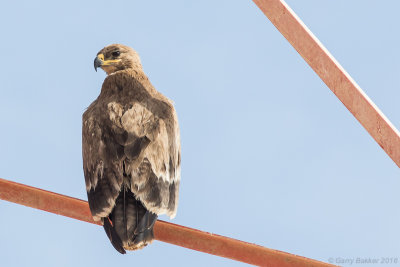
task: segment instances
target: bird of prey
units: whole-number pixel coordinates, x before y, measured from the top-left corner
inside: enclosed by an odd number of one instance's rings
[[[98,97],[87,109],[83,115],[82,139],[83,157],[83,165],[86,187],[90,209],[94,220],[102,222],[106,233],[115,249],[124,255],[127,250],[134,250],[142,248],[153,241],[153,227],[158,215],[165,214],[172,218],[176,215],[178,200],[178,194],[180,179],[180,140],[179,129],[176,112],[171,101],[155,89],[143,71],[139,56],[132,48],[117,43],[106,47],[99,51],[94,61],[94,67],[103,69],[107,74]]]

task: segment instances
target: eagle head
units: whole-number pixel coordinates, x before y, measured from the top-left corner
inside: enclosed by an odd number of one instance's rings
[[[131,68],[136,69],[142,69],[142,67],[139,56],[136,51],[129,47],[124,45],[118,44],[113,44],[103,48],[103,49],[98,52],[96,57],[94,61],[94,67],[96,71],[99,66],[101,68],[109,75],[117,71]]]

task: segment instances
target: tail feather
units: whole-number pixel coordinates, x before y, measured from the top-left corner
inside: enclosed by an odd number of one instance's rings
[[[147,210],[145,214],[142,218],[138,224],[134,232],[134,240],[133,240],[135,244],[146,243],[146,244],[151,242],[154,238],[153,228],[158,216],[155,214],[148,211]]]
[[[116,250],[124,254],[125,250],[134,250],[142,248],[151,243],[154,238],[153,230],[154,224],[157,219],[157,215],[148,211],[139,200],[137,200],[132,192],[123,188],[115,203],[115,207],[108,218],[104,218],[104,227],[111,242]]]

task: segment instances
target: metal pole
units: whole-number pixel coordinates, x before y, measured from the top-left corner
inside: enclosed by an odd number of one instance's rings
[[[396,164],[400,167],[400,133],[343,68],[300,19],[283,0],[252,0],[262,11],[274,25],[325,83],[346,107],[368,132]]]
[[[329,264],[283,252],[267,248],[253,244],[210,233],[158,220],[155,225],[154,233],[157,240],[183,247],[246,263],[260,266],[279,267],[291,267],[295,266],[304,267],[311,267],[334,266]],[[6,180],[0,178],[0,199],[64,216],[95,224],[99,224],[93,221],[87,202],[82,200],[59,194]]]

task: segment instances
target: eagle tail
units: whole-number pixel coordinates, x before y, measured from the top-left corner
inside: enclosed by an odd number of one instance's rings
[[[123,186],[121,192],[116,201],[115,206],[110,216],[112,223],[112,227],[115,233],[117,234],[121,241],[122,247],[127,250],[136,250],[144,247],[151,243],[154,238],[153,228],[158,216],[153,213],[148,211],[139,200],[137,200],[131,190]],[[114,244],[112,239],[110,237],[110,240],[115,248],[120,252],[119,247]]]

